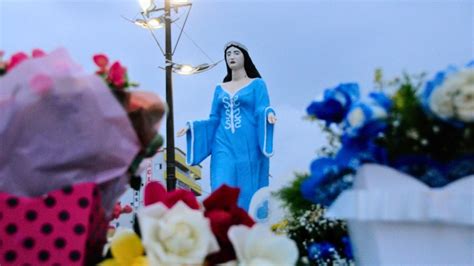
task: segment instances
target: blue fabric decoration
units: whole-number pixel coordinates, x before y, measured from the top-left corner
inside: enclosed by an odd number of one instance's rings
[[[319,243],[313,243],[308,246],[308,258],[313,261],[318,259],[323,260],[330,259],[334,252],[335,252],[335,248],[334,247],[331,243],[327,242],[323,242]]]
[[[238,205],[248,211],[251,198],[256,191],[262,187],[269,185],[269,157],[273,155],[273,135],[274,125],[269,123],[267,118],[270,113],[276,114],[270,106],[269,97],[265,83],[262,79],[256,78],[233,94],[228,93],[222,86],[218,85],[215,90],[210,116],[208,120],[188,122],[189,129],[187,133],[187,164],[192,165],[199,164],[211,154],[211,190],[215,190],[224,184],[240,188]]]
[[[302,182],[300,186],[300,190],[304,198],[310,201],[313,201],[315,197],[316,189],[324,180],[327,176],[329,172],[338,172],[338,166],[337,161],[332,158],[323,157],[315,160],[311,164],[311,175]]]
[[[377,104],[382,107],[387,111],[388,111],[392,108],[393,104],[393,102],[391,98],[390,98],[385,94],[381,92],[371,92],[369,95],[370,98]]]
[[[341,240],[344,246],[344,247],[343,251],[346,258],[350,260],[352,260],[354,259],[352,247],[351,242],[349,238],[350,237],[344,236]]]
[[[342,121],[345,117],[350,107],[353,103],[359,99],[359,88],[358,84],[354,83],[343,83],[334,88],[326,89],[324,93],[324,97],[322,101],[313,101],[307,108],[307,113],[318,118],[318,119],[326,121],[327,124],[334,123],[338,123]]]

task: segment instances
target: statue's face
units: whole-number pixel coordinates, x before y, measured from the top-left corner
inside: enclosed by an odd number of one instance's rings
[[[226,52],[226,62],[230,69],[235,70],[239,69],[244,67],[244,56],[243,54],[238,48],[234,47],[230,47]]]

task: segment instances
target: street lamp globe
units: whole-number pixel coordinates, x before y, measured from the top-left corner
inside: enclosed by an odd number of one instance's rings
[[[176,71],[180,74],[185,75],[190,75],[194,73],[194,67],[193,67],[190,65],[181,65],[181,67]]]
[[[147,23],[150,28],[155,29],[162,28],[164,25],[163,21],[159,18],[153,18],[149,20],[148,21]]]
[[[140,5],[140,6],[144,12],[146,12],[154,6],[154,0],[138,0]]]

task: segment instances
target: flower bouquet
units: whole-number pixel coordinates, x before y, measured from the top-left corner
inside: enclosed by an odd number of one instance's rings
[[[84,73],[63,48],[47,54],[35,48],[31,56],[21,52],[11,56],[9,60],[3,61],[3,53],[0,54],[0,226],[7,234],[0,240],[0,265],[49,265],[57,263],[68,265],[94,265],[100,257],[109,220],[116,201],[124,190],[141,157],[153,152],[159,145],[156,126],[164,113],[164,106],[157,96],[145,97],[146,93],[125,92],[126,85],[122,87],[121,97],[115,97],[117,89],[110,86],[96,74]],[[127,75],[123,67],[111,81],[120,80],[120,75]]]
[[[295,243],[286,237],[273,234],[268,227],[256,224],[248,214],[241,208],[237,204],[239,190],[224,185],[213,193],[200,204],[192,192],[183,190],[177,190],[168,193],[159,182],[154,181],[147,184],[145,188],[145,207],[137,212],[138,226],[135,231],[118,228],[110,242],[110,247],[107,257],[100,265],[218,265],[239,265],[294,265],[298,255]]]
[[[330,134],[333,152],[316,159],[311,165],[311,175],[300,185],[301,193],[308,201],[330,207],[325,216],[347,220],[357,263],[363,265],[405,264],[409,263],[428,264],[438,263],[453,264],[473,264],[471,236],[474,232],[474,219],[472,215],[474,198],[474,63],[459,68],[451,67],[438,73],[429,82],[423,82],[424,74],[417,76],[406,75],[391,82],[382,82],[380,70],[375,79],[380,90],[371,93],[366,97],[361,97],[358,84],[348,83],[326,90],[322,100],[312,102],[307,111],[311,118],[323,121],[324,130]]]

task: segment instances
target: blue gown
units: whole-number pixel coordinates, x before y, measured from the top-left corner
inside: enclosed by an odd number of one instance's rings
[[[209,119],[197,121],[188,122],[189,129],[187,133],[187,164],[192,165],[198,164],[211,154],[211,190],[215,190],[223,184],[240,188],[240,193],[238,203],[240,207],[248,210],[252,195],[261,187],[268,186],[269,180],[269,159],[273,154],[273,125],[269,123],[267,118],[269,113],[275,113],[269,105],[269,97],[265,83],[261,78],[257,78],[231,95],[222,86],[217,85],[214,95]]]

